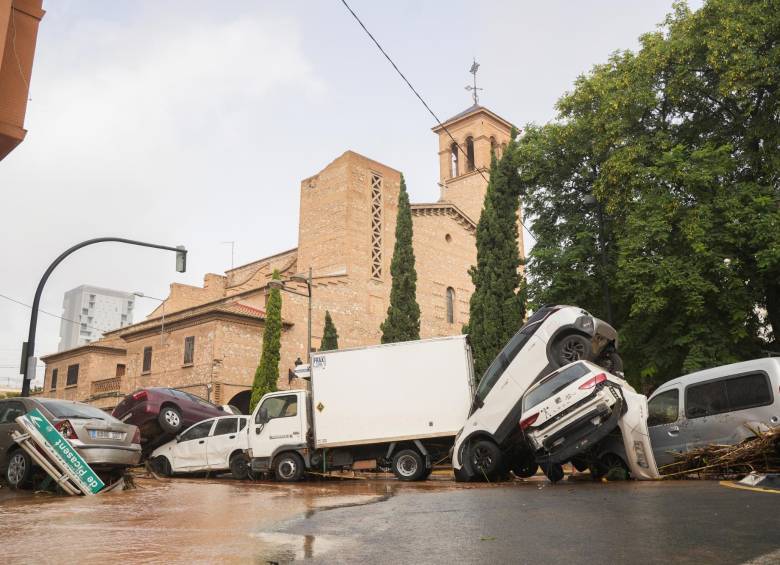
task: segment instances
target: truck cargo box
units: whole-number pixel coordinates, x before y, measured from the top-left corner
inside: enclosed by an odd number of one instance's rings
[[[312,386],[312,410],[316,448],[325,448],[437,437],[455,436],[467,418],[472,398],[473,373],[470,349],[465,336],[453,336],[362,348],[318,353],[312,356],[311,370]]]

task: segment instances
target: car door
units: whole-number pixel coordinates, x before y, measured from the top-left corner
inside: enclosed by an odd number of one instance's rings
[[[271,457],[278,446],[304,443],[304,439],[302,414],[305,409],[304,405],[299,406],[299,393],[290,393],[267,397],[256,411],[249,442],[252,449],[252,456],[256,458],[263,457]]]
[[[211,430],[215,422],[213,418],[194,425],[177,437],[177,443],[172,452],[173,458],[172,466],[174,467],[174,471],[191,471],[204,470],[208,468],[207,457],[207,441]]]
[[[0,402],[0,468],[4,468],[5,464],[6,454],[16,443],[11,436],[11,432],[19,430],[19,426],[15,420],[18,416],[24,415],[27,411],[22,401],[16,400],[4,400]]]
[[[680,439],[685,445],[686,450],[711,444],[726,443],[736,427],[734,414],[730,412],[726,390],[726,380],[719,379],[688,385],[685,390],[685,411],[686,425],[681,427]]]
[[[207,460],[208,468],[212,470],[226,469],[229,468],[229,456],[237,444],[238,426],[238,417],[221,417],[216,419],[216,423],[213,430],[207,441]]]
[[[685,435],[681,407],[680,388],[676,386],[652,396],[648,404],[648,428],[653,451],[658,467],[672,463],[674,459],[674,454],[669,452],[680,452],[684,450]]]

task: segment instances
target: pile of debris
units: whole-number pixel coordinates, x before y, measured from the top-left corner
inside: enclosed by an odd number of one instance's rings
[[[780,473],[780,427],[764,432],[756,430],[756,436],[737,445],[712,445],[694,449],[676,455],[676,461],[659,469],[663,478],[676,479],[691,478],[695,477],[705,479],[733,479],[740,478],[752,472],[769,473]]]

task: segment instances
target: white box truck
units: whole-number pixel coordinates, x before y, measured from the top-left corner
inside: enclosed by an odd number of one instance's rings
[[[455,436],[468,415],[473,395],[473,366],[466,336],[455,336],[312,354],[310,369],[311,390],[289,390],[265,394],[254,410],[248,428],[248,452],[252,472],[270,473],[279,481],[298,481],[307,470],[324,472],[335,469],[362,468],[390,468],[399,479],[408,481],[425,479],[429,476],[434,463],[449,453]]]

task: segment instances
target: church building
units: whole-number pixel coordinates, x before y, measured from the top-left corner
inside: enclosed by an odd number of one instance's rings
[[[201,287],[172,283],[167,299],[143,321],[109,332],[96,342],[42,357],[46,365],[43,395],[89,402],[107,410],[113,408],[125,394],[142,387],[163,386],[187,390],[218,404],[233,404],[246,411],[262,344],[266,299],[273,270],[278,270],[290,292],[282,292],[282,327],[279,389],[303,388],[305,383],[293,375],[296,360],[306,360],[308,308],[307,285],[302,279],[312,273],[312,346],[319,347],[326,309],[330,312],[339,334],[340,349],[378,344],[389,303],[391,284],[390,265],[393,251],[401,172],[380,162],[348,150],[316,174],[301,181],[298,246],[218,274],[206,274]],[[467,271],[476,263],[475,233],[487,186],[492,151],[500,156],[510,139],[511,123],[477,103],[433,129],[438,137],[440,199],[436,202],[411,204],[422,338],[460,334],[468,321],[469,301],[474,288]]]

